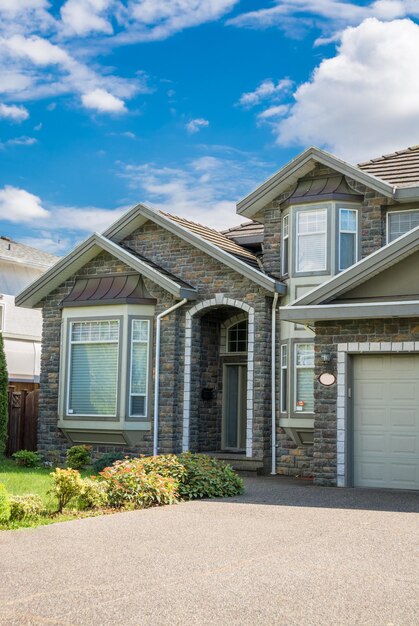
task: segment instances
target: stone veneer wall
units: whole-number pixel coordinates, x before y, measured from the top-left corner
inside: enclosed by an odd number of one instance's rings
[[[198,301],[189,303],[162,321],[161,351],[160,390],[160,414],[159,449],[160,453],[179,452],[182,444],[184,340],[185,312],[199,301],[212,298],[218,293],[245,303],[254,308],[255,316],[254,396],[253,455],[261,459],[269,453],[270,434],[270,309],[272,300],[264,289],[160,227],[149,222],[126,239],[126,244],[199,289]],[[102,253],[43,300],[43,347],[41,369],[39,438],[39,450],[59,450],[64,453],[69,444],[57,427],[58,393],[61,325],[61,314],[60,303],[71,290],[77,277],[87,275],[92,276],[132,270],[106,253]],[[145,285],[150,294],[157,299],[156,315],[174,304],[174,298],[149,280],[145,279]],[[149,454],[152,450],[152,432],[145,432],[142,442],[134,448],[123,447],[124,451]],[[192,357],[199,373],[201,339]],[[94,446],[94,454],[115,450],[115,446]],[[196,409],[195,424],[198,429],[199,411],[199,398],[195,392]],[[196,390],[201,388],[200,380]],[[153,407],[153,397],[150,402]]]
[[[316,331],[315,343],[316,363],[316,378],[324,369],[324,365],[321,360],[321,351],[328,351],[331,355],[332,359],[329,365],[331,371],[337,373],[337,358],[338,344],[345,344],[372,343],[381,347],[381,342],[410,342],[419,340],[419,321],[415,318],[393,318],[389,319],[357,320],[349,320],[337,322],[318,322],[315,327]],[[337,423],[339,407],[337,401],[337,383],[328,389],[316,382],[315,389],[315,425],[312,468],[315,478],[315,483],[321,485],[337,485]]]

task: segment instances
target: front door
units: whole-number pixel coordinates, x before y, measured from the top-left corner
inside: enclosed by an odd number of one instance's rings
[[[246,405],[247,396],[246,392],[247,384],[247,366],[244,364],[224,364],[224,377],[223,394],[224,398],[222,438],[222,447],[224,450],[237,451],[243,451],[246,447]]]

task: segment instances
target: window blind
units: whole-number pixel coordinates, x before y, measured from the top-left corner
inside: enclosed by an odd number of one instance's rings
[[[132,323],[131,354],[131,369],[130,392],[130,417],[142,417],[146,416],[147,410],[147,392],[148,380],[149,358],[149,328],[150,324],[148,320],[142,320],[134,319]]]
[[[296,411],[301,412],[314,412],[314,344],[310,343],[295,344],[295,393]]]
[[[388,241],[391,242],[419,225],[419,211],[404,211],[398,212],[389,213],[389,232]]]
[[[297,272],[320,271],[325,270],[327,266],[327,252],[326,248],[327,228],[327,209],[320,209],[311,211],[297,211]]]
[[[119,321],[92,321],[73,323],[71,327],[68,410],[69,414],[84,416],[115,416],[117,411],[117,391],[118,369],[119,339]]]

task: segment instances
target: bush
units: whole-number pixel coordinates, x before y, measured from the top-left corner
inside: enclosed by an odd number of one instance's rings
[[[231,466],[215,458],[200,454],[184,453],[178,456],[179,462],[185,467],[185,476],[179,486],[179,493],[181,497],[186,499],[224,497],[230,497],[243,493],[244,487],[243,481],[232,468]]]
[[[126,457],[121,451],[116,453],[107,453],[103,455],[93,463],[93,467],[94,471],[98,474],[108,467],[112,465],[116,461],[122,460]]]
[[[8,433],[8,377],[7,366],[2,333],[0,333],[0,456],[5,452]]]
[[[31,467],[37,467],[40,463],[40,453],[27,450],[21,450],[11,455],[18,466]]]
[[[58,502],[58,512],[61,513],[65,506],[75,497],[81,496],[83,489],[83,481],[78,470],[69,468],[70,469],[64,469],[56,468],[56,470],[50,474],[53,480],[53,486],[49,492],[57,498]]]
[[[146,508],[155,505],[171,504],[176,502],[178,498],[178,483],[173,477],[146,472],[144,465],[144,459],[130,459],[123,461],[118,461],[111,467],[106,468],[101,474],[107,484],[109,503],[116,508]]]
[[[84,509],[99,508],[105,507],[108,503],[107,484],[103,481],[93,478],[85,478],[83,481],[82,491],[78,499],[79,501],[80,508]]]
[[[48,450],[43,452],[42,457],[43,455],[43,462],[44,466],[49,467],[57,467],[60,463],[60,452],[57,450],[52,449],[54,450]]]
[[[179,457],[173,454],[162,455],[146,457],[142,457],[141,460],[143,466],[147,474],[154,473],[162,476],[174,478],[179,483],[185,479],[186,474],[186,470]]]
[[[77,445],[73,446],[67,450],[67,466],[72,469],[81,469],[90,464],[91,462],[91,446],[83,445]]]
[[[10,501],[9,496],[4,485],[0,483],[0,524],[4,524],[7,523],[10,517]]]
[[[10,519],[13,521],[21,521],[35,518],[41,515],[43,511],[43,504],[41,499],[38,495],[32,494],[26,494],[22,495],[10,495]]]

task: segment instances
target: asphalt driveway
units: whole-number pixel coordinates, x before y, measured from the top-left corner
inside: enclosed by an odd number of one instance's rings
[[[410,491],[405,493],[318,488],[275,477],[247,478],[247,493],[241,497],[220,501],[206,501],[68,522],[31,530],[0,533],[0,623],[8,626],[36,624],[89,626],[167,624],[279,624],[285,626],[355,625],[416,626],[419,622],[419,495]]]

